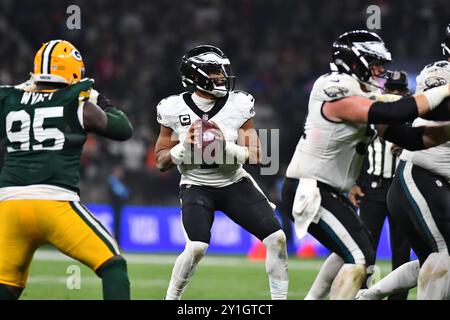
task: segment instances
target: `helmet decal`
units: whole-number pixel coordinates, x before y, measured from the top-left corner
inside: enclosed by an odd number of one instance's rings
[[[202,45],[196,47],[189,51],[183,56],[180,69],[181,73],[181,78],[183,86],[188,88],[200,90],[211,94],[219,98],[225,96],[229,91],[234,90],[235,78],[232,74],[230,61],[219,48],[209,45]]]
[[[331,67],[332,71],[337,71],[349,74],[360,81],[366,83],[372,78],[371,66],[375,63],[383,64],[392,61],[391,54],[380,37],[375,33],[364,30],[356,30],[341,34],[333,44],[332,49],[332,58]]]
[[[76,60],[81,61],[82,61],[82,58],[80,53],[77,49],[73,48],[75,49],[72,49],[71,54]]]

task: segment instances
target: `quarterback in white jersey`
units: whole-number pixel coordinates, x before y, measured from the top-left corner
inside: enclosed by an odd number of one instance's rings
[[[247,161],[254,165],[260,162],[259,140],[253,126],[254,108],[254,98],[245,92],[233,91],[235,77],[231,76],[230,61],[219,48],[208,45],[202,45],[191,50],[182,57],[181,72],[183,85],[192,91],[163,99],[157,108],[157,116],[161,129],[155,149],[157,166],[162,172],[177,165],[181,174],[180,195],[182,222],[186,239],[185,249],[176,260],[165,299],[171,300],[180,299],[182,294],[194,272],[197,265],[206,252],[211,238],[211,229],[216,209],[222,211],[234,221],[262,241],[267,248],[266,265],[272,299],[287,299],[288,281],[286,239],[272,207],[267,198],[242,166]],[[207,149],[213,145],[210,154],[214,154],[213,161],[207,161]],[[200,159],[195,158],[201,149]]]
[[[436,108],[450,93],[450,86],[446,85],[434,88],[424,93],[394,101],[385,96],[369,99],[377,93],[373,91],[375,81],[384,71],[383,63],[391,61],[391,56],[380,37],[374,33],[363,30],[344,33],[333,43],[332,58],[332,72],[317,78],[310,96],[304,134],[300,140],[295,153],[287,171],[283,193],[283,200],[292,203],[292,213],[297,234],[301,238],[307,231],[333,252],[342,265],[335,269],[335,274],[328,278],[334,279],[329,296],[333,299],[353,299],[366,276],[366,267],[374,264],[375,252],[370,235],[344,194],[352,187],[360,170],[367,145],[376,134],[383,138],[407,149],[417,150],[435,146],[450,139],[449,127],[445,126],[410,128],[402,124],[423,115]],[[307,299],[321,299],[324,295],[310,292]]]
[[[162,126],[169,128],[174,132],[179,141],[184,141],[192,124],[206,115],[212,120],[221,128],[226,141],[237,141],[239,132],[244,123],[253,118],[255,114],[254,107],[254,99],[250,94],[240,91],[231,91],[226,98],[214,100],[209,100],[188,92],[169,97],[161,101],[157,107],[158,121]],[[191,163],[180,162],[177,167],[181,174],[180,184],[203,185],[214,187],[224,187],[231,184],[248,175],[240,163],[226,163],[213,165]]]

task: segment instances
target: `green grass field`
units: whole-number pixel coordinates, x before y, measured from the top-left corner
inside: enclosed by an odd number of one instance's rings
[[[249,299],[260,300],[270,299],[267,276],[264,267],[264,262],[249,261],[245,256],[206,256],[200,264],[194,277],[183,295],[183,299],[209,299],[226,300],[230,299],[245,300]],[[32,263],[27,287],[23,293],[20,299],[102,299],[101,281],[91,270],[78,262],[64,256],[58,252],[45,249],[37,252]],[[124,254],[128,261],[128,266],[132,290],[132,299],[163,299],[170,277],[172,268],[176,255]],[[303,299],[314,279],[323,260],[301,260],[294,257],[289,260],[289,270],[290,280],[289,299]],[[67,282],[71,279],[70,266],[80,266],[80,289],[68,289]],[[379,262],[379,266],[383,275],[389,271],[389,262]],[[415,297],[415,293],[411,292],[410,299]]]

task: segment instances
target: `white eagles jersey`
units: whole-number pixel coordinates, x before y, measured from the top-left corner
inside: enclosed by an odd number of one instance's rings
[[[223,133],[226,140],[231,142],[236,143],[239,130],[246,121],[254,117],[255,113],[254,108],[254,99],[250,94],[240,91],[233,91],[223,98],[218,99],[210,111],[204,112],[193,102],[191,93],[187,92],[165,98],[157,105],[157,119],[160,124],[173,130],[179,141],[184,141],[186,137],[188,129],[195,120],[202,119],[204,114],[208,114],[208,120],[214,121],[219,126]],[[178,169],[181,174],[180,185],[184,184],[201,185],[213,187],[223,187],[236,182],[243,177],[249,175],[240,164],[220,164],[208,166],[197,164],[188,164],[182,163],[178,165]]]
[[[343,122],[336,122],[329,120],[323,115],[322,108],[324,103],[352,96],[371,97],[375,92],[366,93],[362,90],[358,81],[349,75],[336,72],[332,72],[319,77],[316,81],[311,92],[308,107],[308,114],[305,124],[304,133],[297,145],[295,152],[286,172],[286,176],[292,178],[310,178],[327,184],[342,192],[350,190],[360,172],[367,146],[375,135],[375,131],[368,125]]]
[[[450,182],[450,141],[435,147],[414,152],[406,150],[402,152],[400,159],[411,162],[415,165],[419,166],[445,178]],[[416,80],[417,84],[416,93],[422,92],[433,87],[450,83],[450,62],[446,61],[438,61],[426,66],[421,72]],[[413,123],[413,126],[434,125],[440,124],[438,123],[440,122],[427,120],[418,117]]]

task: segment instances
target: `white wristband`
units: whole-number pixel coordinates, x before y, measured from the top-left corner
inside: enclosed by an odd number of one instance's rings
[[[227,155],[230,155],[236,158],[238,164],[244,164],[246,160],[247,160],[249,156],[249,152],[247,147],[243,146],[240,146],[234,143],[227,141],[225,147],[225,151]]]
[[[172,158],[172,161],[177,165],[183,161],[186,151],[184,144],[181,142],[169,150]]]
[[[421,93],[424,95],[428,102],[430,111],[436,108],[444,99],[450,95],[450,89],[449,91],[450,86],[448,84],[436,87],[435,87]]]

